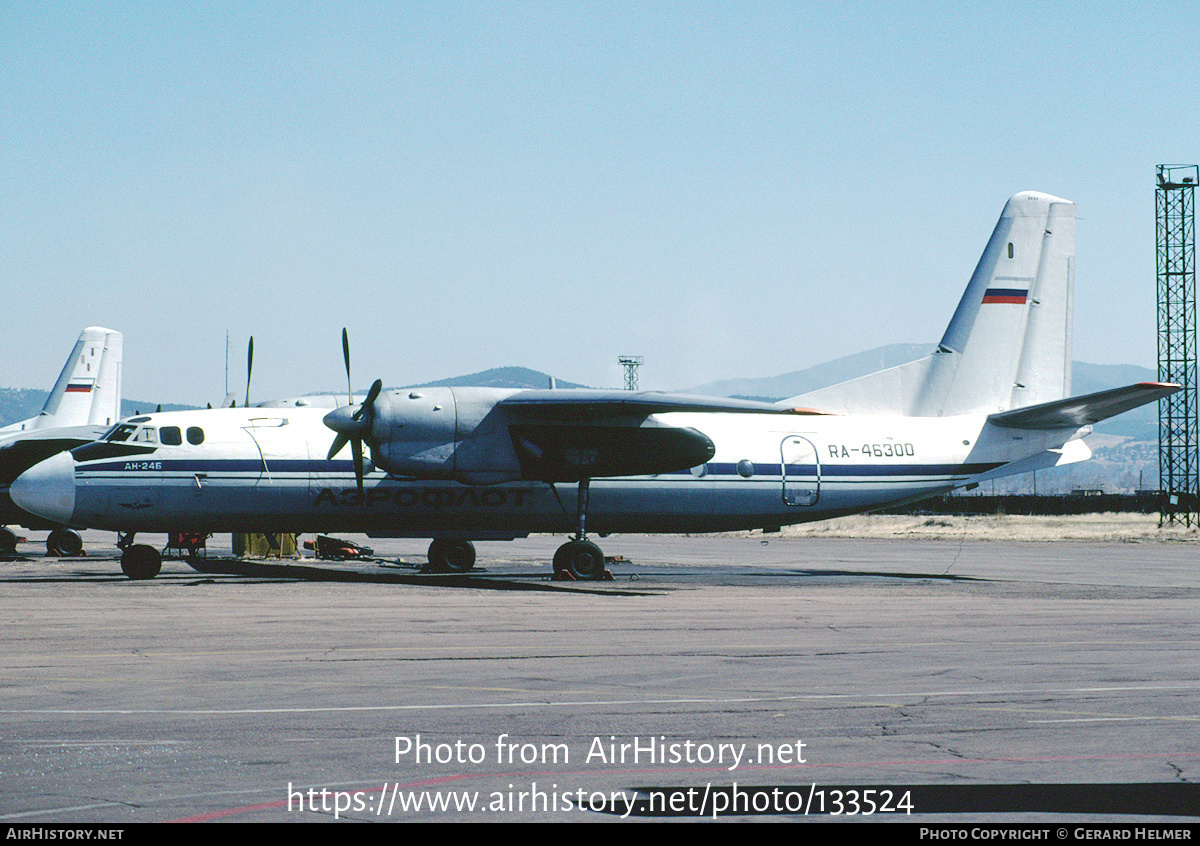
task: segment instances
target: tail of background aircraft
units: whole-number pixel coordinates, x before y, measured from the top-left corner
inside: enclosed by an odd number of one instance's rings
[[[1009,200],[937,350],[925,358],[785,400],[783,404],[809,407],[832,413],[872,413],[935,417],[971,413],[993,413],[1057,400],[1069,396],[1071,379],[1071,339],[1075,242],[1075,205],[1069,201],[1038,192],[1021,192]]]
[[[123,337],[120,332],[100,327],[87,327],[81,334],[39,416],[5,428],[6,432],[115,423],[120,418],[122,353]]]

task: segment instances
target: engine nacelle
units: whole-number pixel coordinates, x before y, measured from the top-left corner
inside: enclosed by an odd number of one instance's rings
[[[373,426],[368,440],[374,465],[394,475],[421,478],[453,478],[467,484],[492,484],[521,478],[521,469],[512,445],[505,414],[495,404],[515,391],[502,389],[433,387],[409,389],[379,396],[375,402]]]
[[[457,438],[457,416],[454,394],[450,388],[440,387],[382,394],[375,400],[372,430],[368,442],[375,465],[395,475],[425,478],[448,478],[454,475],[454,455]]]
[[[707,436],[695,429],[661,425],[645,414],[596,415],[585,402],[564,416],[560,410],[544,418],[537,407],[500,403],[516,391],[502,389],[435,387],[407,389],[376,397],[368,442],[375,465],[393,475],[429,479],[454,479],[465,484],[484,485],[522,479],[549,482],[575,482],[587,478],[665,473],[704,464],[715,455],[715,446]]]

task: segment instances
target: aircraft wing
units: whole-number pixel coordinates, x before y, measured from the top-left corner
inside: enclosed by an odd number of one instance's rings
[[[532,390],[519,392],[500,401],[500,406],[528,415],[567,421],[635,416],[672,412],[711,412],[789,414],[822,414],[818,411],[749,400],[648,391],[642,392],[607,390]]]
[[[1021,429],[1044,429],[1077,428],[1100,421],[1167,396],[1181,389],[1179,384],[1146,382],[1081,396],[1063,399],[992,414],[988,419],[993,425]]]
[[[702,465],[715,455],[715,445],[705,434],[691,427],[672,426],[648,420],[651,415],[669,412],[711,412],[789,414],[802,413],[790,408],[762,402],[662,393],[571,389],[524,391],[507,397],[498,403],[509,419],[509,432],[524,477],[548,481],[575,481],[585,478],[660,474]]]
[[[62,451],[74,448],[98,439],[107,430],[108,426],[81,426],[52,429],[31,430],[0,444],[0,485],[8,485],[24,471],[45,459]]]

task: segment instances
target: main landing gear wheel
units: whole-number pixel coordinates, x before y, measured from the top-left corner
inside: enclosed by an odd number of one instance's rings
[[[152,579],[161,571],[161,555],[155,547],[143,544],[134,544],[125,548],[121,557],[121,567],[126,576],[134,580],[143,580]]]
[[[605,575],[605,558],[599,547],[595,543],[585,540],[572,540],[559,547],[554,556],[553,563],[555,574],[566,573],[576,580],[602,580]]]
[[[429,568],[435,572],[449,572],[464,573],[469,571],[473,568],[476,558],[476,551],[471,541],[441,539],[435,539],[431,542],[428,552]]]
[[[12,530],[5,527],[0,527],[0,554],[11,554],[15,552],[18,543],[17,536]]]
[[[67,557],[77,557],[83,552],[83,544],[81,536],[75,531],[64,528],[59,528],[51,531],[46,541],[47,550],[50,555],[59,555]]]

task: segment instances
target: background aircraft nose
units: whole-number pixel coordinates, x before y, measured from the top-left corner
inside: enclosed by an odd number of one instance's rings
[[[15,504],[23,510],[52,521],[64,524],[70,524],[75,505],[75,462],[70,452],[61,452],[43,461],[24,472],[10,485],[10,495]]]

